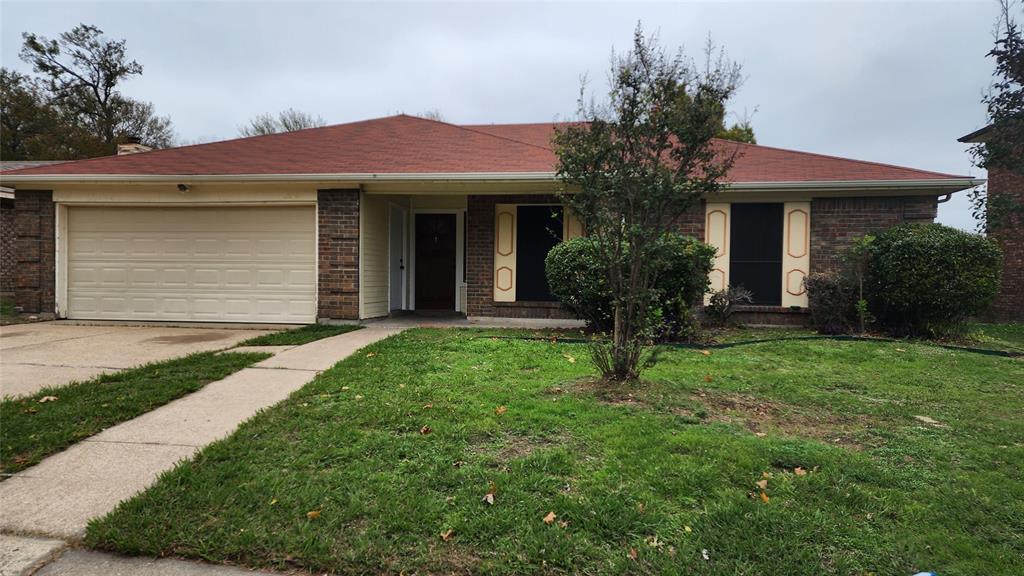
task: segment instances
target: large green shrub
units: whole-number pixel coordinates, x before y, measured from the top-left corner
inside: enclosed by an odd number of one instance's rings
[[[692,307],[700,303],[708,287],[708,276],[713,264],[714,248],[690,237],[677,234],[667,234],[660,239],[654,250],[653,262],[656,270],[655,288],[650,295],[653,304],[650,309],[658,329],[652,336],[659,339],[676,339],[689,337],[694,329]],[[545,262],[548,282],[552,292],[570,312],[587,322],[590,327],[599,331],[610,331],[613,326],[613,303],[606,272],[598,263],[595,244],[584,236],[561,243],[549,252]]]
[[[993,242],[983,237],[937,224],[917,225],[903,224],[880,233],[864,244],[867,256],[864,284],[865,297],[880,324],[897,334],[932,337],[952,334],[961,330],[968,318],[984,311],[992,302],[998,290],[1001,264],[1001,252]]]

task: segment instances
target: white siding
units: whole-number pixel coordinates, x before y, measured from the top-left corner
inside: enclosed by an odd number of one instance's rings
[[[376,196],[363,193],[360,204],[360,293],[360,318],[371,318],[385,316],[389,314],[388,255],[388,200],[386,196]]]

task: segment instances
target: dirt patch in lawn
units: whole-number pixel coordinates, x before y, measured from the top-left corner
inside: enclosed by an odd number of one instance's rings
[[[687,416],[699,416],[703,420],[741,425],[753,433],[760,435],[771,433],[780,433],[792,436],[812,438],[858,450],[864,448],[858,439],[859,434],[869,428],[873,422],[868,416],[853,414],[839,414],[800,407],[746,394],[726,394],[708,391],[699,391],[693,397],[694,401],[705,406],[705,411],[696,414],[691,410],[679,409],[672,412]]]
[[[532,436],[516,433],[508,433],[497,437],[483,436],[470,439],[468,450],[470,454],[493,457],[497,465],[504,465],[514,460],[527,457],[536,451],[560,445],[564,445],[569,439],[564,435],[550,436]]]

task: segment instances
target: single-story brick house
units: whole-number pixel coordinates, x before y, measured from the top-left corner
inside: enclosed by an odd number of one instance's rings
[[[476,317],[559,317],[564,315],[547,291],[542,259],[555,241],[583,233],[571,214],[563,218],[556,199],[555,156],[549,143],[555,124],[459,125],[402,115],[287,133],[93,159],[2,173],[0,183],[14,189],[17,248],[16,300],[26,310],[75,319],[107,319],[238,322],[302,322],[369,319],[403,311],[446,311]],[[931,222],[941,197],[979,184],[977,179],[756,145],[721,143],[739,151],[726,192],[702,201],[679,228],[719,248],[712,285],[743,284],[755,292],[754,314],[790,315],[808,303],[801,281],[807,273],[835,268],[842,249],[862,234],[904,221]]]

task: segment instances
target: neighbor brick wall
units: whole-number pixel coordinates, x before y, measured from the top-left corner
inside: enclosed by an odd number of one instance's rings
[[[14,221],[14,199],[0,199],[0,298],[13,300],[15,292],[16,279],[15,274],[16,267]]]
[[[1014,215],[999,222],[989,230],[989,235],[996,240],[1003,251],[1003,265],[1000,291],[990,313],[992,319],[1005,321],[1014,320],[1019,321],[1024,320],[1024,219],[1019,215]],[[997,196],[1010,199],[1020,205],[1024,205],[1024,175],[1005,170],[993,169],[988,172],[988,194],[990,198]]]
[[[812,273],[839,270],[844,252],[864,235],[882,230],[903,222],[931,223],[937,214],[936,196],[910,196],[901,197],[814,198],[811,205],[811,263],[810,268]]]
[[[356,189],[328,189],[317,191],[318,230],[318,319],[359,320],[359,227],[360,191]]]
[[[15,254],[14,258],[15,278],[15,305],[27,313],[50,315],[55,313],[55,209],[51,191],[17,190],[14,209]]]

